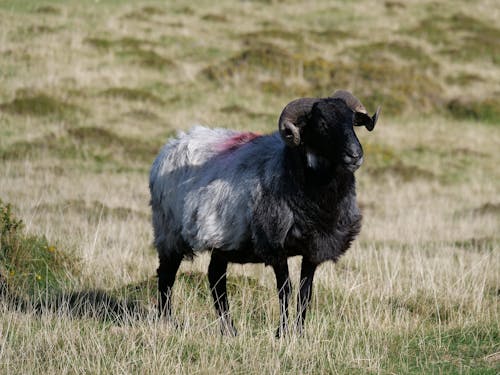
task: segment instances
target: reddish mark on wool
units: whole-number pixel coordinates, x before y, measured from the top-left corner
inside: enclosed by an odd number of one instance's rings
[[[260,137],[262,135],[251,132],[243,132],[235,135],[223,141],[222,143],[218,145],[218,150],[221,152],[233,151],[251,141],[256,138]]]

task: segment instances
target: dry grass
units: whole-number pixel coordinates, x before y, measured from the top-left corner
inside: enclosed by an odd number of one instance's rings
[[[25,301],[0,301],[0,373],[495,373],[499,371],[500,210],[499,121],[498,3],[493,1],[467,2],[400,1],[317,2],[313,3],[260,1],[210,3],[118,2],[70,2],[25,0],[0,2],[0,199],[13,205],[13,212],[24,221],[26,233],[34,234],[78,259],[78,273],[69,274],[57,296],[47,293]],[[276,340],[273,335],[278,313],[273,273],[262,266],[230,266],[230,301],[240,335],[235,339],[220,338],[206,280],[207,254],[183,265],[174,294],[176,314],[183,326],[176,330],[154,318],[156,255],[153,251],[147,186],[149,166],[161,144],[178,130],[199,123],[264,132],[273,131],[281,108],[295,96],[324,96],[340,87],[351,89],[370,108],[381,102],[385,110],[375,132],[358,131],[366,152],[365,164],[358,173],[358,193],[364,214],[363,233],[337,265],[325,264],[319,270],[305,336]],[[296,288],[299,260],[289,260]],[[40,312],[40,301],[58,301]]]

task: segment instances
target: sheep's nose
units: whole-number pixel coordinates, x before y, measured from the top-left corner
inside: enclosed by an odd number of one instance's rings
[[[345,151],[343,156],[344,162],[349,163],[353,163],[363,158],[363,154],[362,152],[350,151]]]

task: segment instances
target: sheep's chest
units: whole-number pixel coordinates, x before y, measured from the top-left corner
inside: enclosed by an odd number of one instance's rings
[[[306,257],[311,261],[317,264],[330,260],[336,261],[349,247],[351,243],[360,230],[361,226],[361,216],[354,196],[349,196],[339,202],[335,209],[330,209],[316,206],[314,209],[301,211],[303,215],[296,215],[294,222],[287,236],[285,243],[285,247],[289,255],[302,255]]]

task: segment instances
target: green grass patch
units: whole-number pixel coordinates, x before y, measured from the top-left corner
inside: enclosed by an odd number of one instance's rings
[[[152,17],[157,16],[162,16],[166,14],[165,10],[161,8],[156,6],[148,5],[149,6],[144,6],[139,9],[131,11],[125,14],[122,18],[126,19],[142,21],[149,21]]]
[[[201,19],[205,21],[215,22],[219,22],[224,23],[228,22],[228,19],[225,15],[221,14],[213,13],[209,13],[202,16]]]
[[[459,374],[465,373],[476,374],[497,374],[499,367],[497,362],[487,360],[487,356],[499,350],[500,334],[498,322],[489,325],[472,325],[461,328],[448,328],[441,331],[429,330],[422,334],[417,334],[414,339],[410,341],[407,347],[396,348],[389,358],[395,369],[407,374],[428,373],[436,373]],[[402,367],[394,366],[398,362],[395,358],[401,358],[401,351],[405,353],[406,364]],[[422,357],[423,353],[425,357],[425,362]]]
[[[101,95],[109,97],[118,98],[135,101],[142,101],[149,102],[157,104],[162,104],[163,100],[157,96],[146,90],[134,88],[122,87],[112,87],[105,90],[101,91]]]
[[[105,38],[95,37],[88,37],[84,39],[84,42],[89,45],[98,49],[104,50],[108,50],[114,45],[114,41]]]
[[[497,97],[489,97],[483,99],[475,100],[460,98],[454,99],[448,102],[446,106],[450,115],[455,118],[460,119],[466,119],[480,121],[496,125],[500,123],[500,99]]]
[[[15,217],[9,204],[5,204],[0,199],[0,282],[3,282],[8,293],[32,297],[37,297],[47,290],[51,293],[55,293],[68,287],[72,277],[78,274],[78,262],[71,254],[54,244],[50,243],[45,237],[32,235],[25,233],[22,220]]]
[[[478,74],[474,73],[464,72],[460,72],[447,76],[445,81],[449,84],[461,86],[466,86],[479,82],[483,82],[486,80]]]
[[[472,16],[461,13],[457,13],[450,15],[439,14],[430,16],[421,21],[416,27],[408,30],[408,34],[425,38],[440,48],[440,53],[448,56],[454,59],[459,59],[465,61],[471,61],[480,59],[489,61],[495,64],[499,64],[500,47],[497,41],[500,39],[500,29],[491,24]]]
[[[498,203],[488,202],[473,210],[472,211],[473,214],[486,215],[499,215],[500,217],[500,203]]]
[[[129,62],[148,68],[159,70],[174,68],[176,65],[173,60],[169,59],[153,49],[156,43],[146,40],[140,39],[133,37],[125,37],[113,39],[102,37],[88,37],[84,39],[85,43],[99,50],[107,52],[112,51],[117,56]]]
[[[55,98],[46,94],[41,93],[39,94],[21,94],[21,96],[17,96],[12,101],[0,104],[0,111],[13,115],[34,116],[50,116],[63,117],[69,114],[83,111],[78,106]]]
[[[364,170],[375,178],[388,178],[386,177],[396,178],[405,182],[410,182],[417,179],[433,180],[437,177],[434,173],[419,166],[411,164],[407,161],[403,159],[403,155],[398,155],[394,149],[386,145],[376,143],[368,142],[362,146],[364,148],[366,162],[365,163]],[[420,158],[412,158],[414,162],[419,162]]]
[[[53,5],[43,5],[36,7],[34,10],[35,13],[51,15],[57,15],[61,14],[61,10],[60,8]]]
[[[113,132],[103,128],[93,127],[79,127],[68,130],[66,134],[55,136],[51,134],[32,141],[20,141],[7,146],[0,151],[0,159],[7,160],[12,160],[38,157],[45,153],[60,158],[70,159],[91,160],[98,163],[106,163],[118,166],[128,167],[133,162],[146,166],[153,160],[162,145],[156,141],[145,141],[129,137],[117,135]]]
[[[117,53],[118,56],[126,58],[132,62],[144,67],[159,70],[170,69],[175,67],[175,63],[170,59],[163,56],[157,52],[151,49],[131,49]]]
[[[269,93],[289,96],[302,96],[306,93],[331,94],[331,82],[335,82],[336,87],[351,87],[363,101],[367,108],[376,108],[379,104],[383,105],[385,115],[399,114],[411,109],[429,112],[435,108],[439,101],[442,89],[428,73],[413,66],[407,66],[388,61],[367,61],[361,60],[350,63],[336,62],[317,57],[316,58],[292,53],[285,49],[269,43],[257,43],[225,61],[211,65],[202,71],[202,76],[212,81],[225,84],[239,82],[243,76],[249,84],[256,84]],[[296,81],[304,81],[304,85],[297,85]]]
[[[400,58],[398,63],[404,65],[412,65],[422,70],[429,69],[437,71],[440,65],[427,53],[420,47],[408,41],[399,40],[389,42],[385,41],[368,43],[354,47],[344,51],[344,53],[362,60],[371,61],[384,61],[396,57]]]
[[[468,239],[458,240],[453,242],[453,245],[458,248],[471,251],[493,251],[495,248],[498,249],[500,245],[500,238],[488,237],[473,237]]]
[[[14,35],[12,35],[13,39],[17,41],[25,40],[26,37],[38,37],[45,34],[52,34],[58,31],[62,30],[63,27],[59,26],[51,26],[43,24],[32,24],[30,25],[22,26],[17,29]]]
[[[404,182],[410,182],[418,179],[431,180],[437,179],[434,173],[420,167],[406,164],[401,161],[399,161],[394,164],[383,167],[367,168],[367,172],[371,174],[373,177],[378,178],[388,177],[400,179]]]
[[[124,115],[140,121],[156,121],[160,119],[160,117],[154,112],[153,111],[144,109],[145,110],[139,109],[137,110],[132,110],[125,113],[124,114]]]

